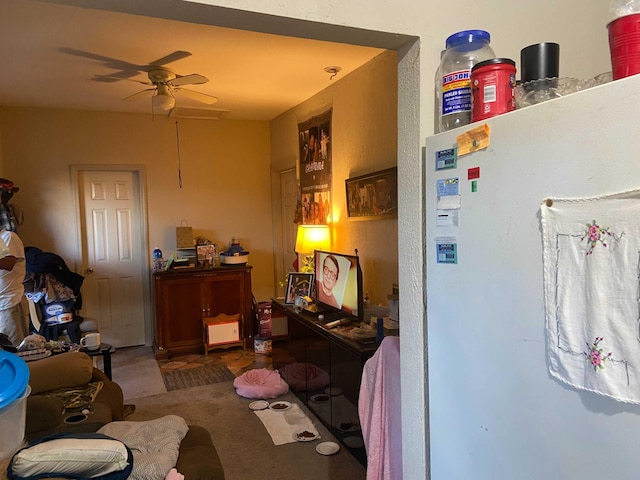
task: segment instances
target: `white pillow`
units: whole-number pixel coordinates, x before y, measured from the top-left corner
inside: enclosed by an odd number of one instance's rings
[[[44,474],[90,478],[124,470],[129,465],[127,448],[123,443],[115,439],[85,438],[59,438],[45,441],[19,451],[12,459],[11,468],[15,477],[31,477]]]

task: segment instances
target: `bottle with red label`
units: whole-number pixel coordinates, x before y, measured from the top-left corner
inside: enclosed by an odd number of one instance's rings
[[[475,64],[496,57],[490,45],[490,34],[483,30],[465,30],[449,36],[446,41],[446,49],[442,56],[438,71],[435,88],[438,113],[436,120],[436,133],[450,130],[471,123],[472,107],[471,70]]]

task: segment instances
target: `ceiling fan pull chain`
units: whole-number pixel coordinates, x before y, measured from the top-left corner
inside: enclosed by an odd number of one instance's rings
[[[181,163],[180,147],[179,130],[179,124],[177,120],[176,120],[175,124],[176,128],[176,144],[177,148],[178,166],[178,172],[179,188],[182,189]]]

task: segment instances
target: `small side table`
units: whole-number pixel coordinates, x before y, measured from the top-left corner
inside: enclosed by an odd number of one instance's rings
[[[83,347],[79,350],[93,358],[95,366],[96,357],[103,356],[104,372],[111,381],[112,379],[111,354],[115,353],[116,349],[112,345],[104,343],[101,343],[98,349],[94,350],[89,350]]]

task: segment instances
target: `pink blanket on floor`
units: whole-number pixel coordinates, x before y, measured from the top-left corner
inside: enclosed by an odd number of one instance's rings
[[[402,457],[400,379],[400,361],[399,338],[389,336],[384,338],[376,353],[365,364],[363,372],[358,405],[359,414],[367,456],[367,480],[394,480],[402,478]]]

